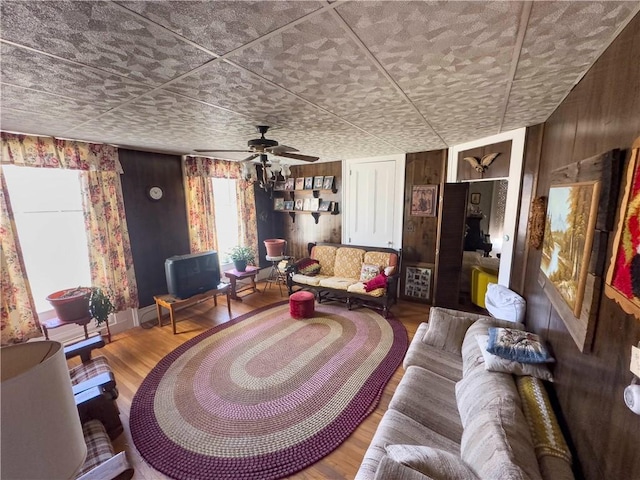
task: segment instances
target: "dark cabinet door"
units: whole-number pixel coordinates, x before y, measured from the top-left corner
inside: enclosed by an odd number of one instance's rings
[[[468,183],[445,183],[440,201],[440,211],[437,241],[434,295],[433,305],[448,308],[457,308],[460,286],[460,276],[462,265],[462,257],[464,236],[466,225],[466,218],[468,187]]]

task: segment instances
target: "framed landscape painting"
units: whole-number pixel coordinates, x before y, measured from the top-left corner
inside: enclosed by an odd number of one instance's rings
[[[584,182],[580,183],[551,186],[549,194],[541,263],[541,269],[577,318],[580,316],[591,249],[597,212],[600,186],[599,182]]]

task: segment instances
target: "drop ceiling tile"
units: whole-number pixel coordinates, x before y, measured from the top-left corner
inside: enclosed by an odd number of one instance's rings
[[[230,137],[249,138],[254,132],[254,127],[243,117],[190,100],[175,95],[165,91],[157,91],[122,107],[110,111],[87,124],[75,129],[73,133],[86,137],[103,130],[106,135],[112,134],[115,138],[114,143],[125,143],[121,139],[140,137],[139,142],[146,138],[172,140],[178,145],[189,145],[188,151],[194,148],[208,148],[212,145],[202,145],[206,140],[218,138],[229,139]]]
[[[428,94],[431,89],[440,87],[449,90],[466,90],[505,81],[509,72],[522,5],[518,2],[398,2],[372,1],[347,3],[336,9],[391,76],[411,99]]]
[[[73,64],[55,59],[51,57],[8,44],[0,44],[0,52],[2,56],[2,82],[27,88],[38,89],[44,92],[67,97],[91,103],[100,108],[114,107],[126,101],[136,97],[149,90],[148,86],[120,76],[89,68],[83,68]]]
[[[207,68],[185,77],[166,87],[167,89],[210,104],[230,109],[250,117],[255,124],[263,124],[274,126],[280,123],[301,123],[307,126],[323,122],[336,122],[335,117],[313,106],[282,89],[274,86],[257,76],[237,66],[221,61],[211,63]]]
[[[612,37],[619,26],[637,10],[637,2],[599,1],[577,1],[573,2],[534,2],[517,69],[515,79],[522,79],[538,76],[545,76],[549,82],[553,83],[557,72],[572,70],[582,72],[592,64]]]
[[[99,108],[89,102],[52,95],[42,92],[5,84],[1,84],[2,109],[12,109],[22,114],[16,114],[11,118],[28,117],[36,118],[33,112],[38,112],[38,116],[58,118],[59,125],[67,129],[86,121],[107,110],[106,107]],[[74,112],[74,116],[66,115],[70,111]],[[2,124],[2,128],[6,129],[8,125]],[[45,134],[51,134],[48,130]]]
[[[503,101],[506,90],[506,81],[481,90],[476,89],[466,90],[451,90],[444,89],[431,95],[417,99],[416,104],[422,111],[429,111],[429,119],[433,127],[442,137],[446,143],[450,145],[479,138],[498,133],[501,120]]]
[[[163,83],[206,62],[212,58],[200,50],[177,39],[163,28],[145,23],[114,5],[107,2],[61,1],[48,1],[10,2],[4,1],[1,5],[1,15],[2,38],[13,42],[144,82]]]
[[[338,115],[343,115],[356,111],[364,111],[371,105],[397,96],[396,91],[379,70],[366,57],[355,42],[351,40],[341,26],[337,24],[330,14],[324,13],[268,38],[263,42],[244,50],[238,55],[232,54],[228,58],[253,72],[281,85],[292,92]]]
[[[539,77],[528,78],[514,81],[511,90],[503,125],[505,131],[525,126],[533,125],[544,122],[550,116],[573,86],[577,74],[576,69],[556,73],[553,83]]]
[[[323,4],[313,1],[281,1],[173,1],[127,1],[118,3],[181,35],[186,38],[220,55],[232,50],[283,26],[320,8]]]

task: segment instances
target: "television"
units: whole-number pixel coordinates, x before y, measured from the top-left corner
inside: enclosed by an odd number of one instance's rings
[[[168,293],[180,299],[184,299],[203,292],[217,288],[220,281],[220,267],[217,251],[208,251],[200,253],[173,256],[165,260],[165,270]]]

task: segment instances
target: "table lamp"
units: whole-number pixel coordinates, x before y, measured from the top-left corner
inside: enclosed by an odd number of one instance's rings
[[[77,409],[62,345],[53,341],[37,341],[0,348],[1,381],[0,386],[1,414],[1,454],[0,477],[4,479],[73,479],[85,461],[87,450]]]

